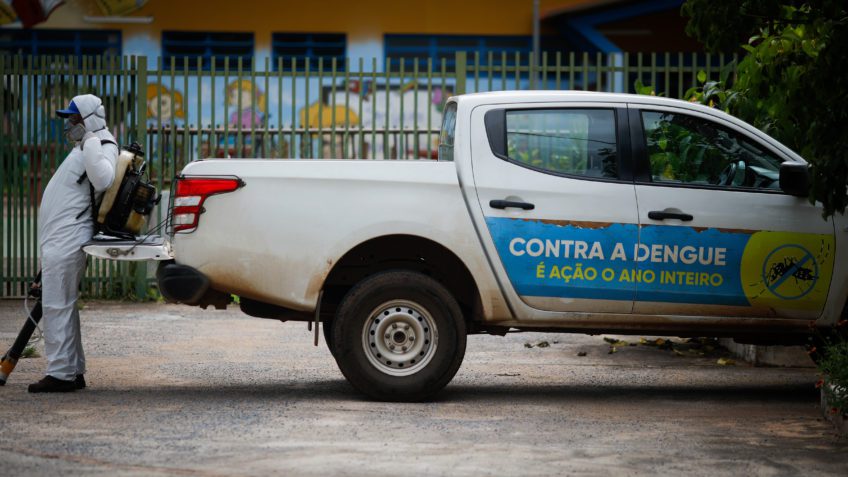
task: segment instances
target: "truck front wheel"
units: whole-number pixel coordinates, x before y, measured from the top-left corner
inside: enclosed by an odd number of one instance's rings
[[[433,279],[420,273],[405,271],[390,271],[368,277],[349,291],[340,304],[333,326],[334,356],[342,373],[355,388],[374,399],[392,401],[419,401],[429,398],[447,385],[460,367],[466,347],[466,329],[462,314],[456,301],[446,288]]]

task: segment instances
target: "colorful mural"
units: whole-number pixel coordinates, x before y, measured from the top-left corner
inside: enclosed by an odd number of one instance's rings
[[[437,154],[437,131],[440,127],[444,101],[452,93],[451,88],[394,79],[379,81],[342,81],[325,78],[308,78],[275,75],[265,79],[258,72],[256,80],[175,76],[147,86],[148,134],[179,134],[187,128],[193,145],[188,150],[198,157],[234,157],[359,158],[377,159],[390,158],[435,158]]]
[[[452,90],[416,82],[389,84],[376,84],[372,82],[351,81],[344,87],[324,86],[322,97],[327,108],[337,108],[336,118],[356,118],[355,122],[337,121],[337,127],[352,129],[359,135],[357,157],[368,158],[435,158],[437,154],[438,130],[441,124],[443,105]],[[301,114],[301,126],[305,125]],[[376,129],[382,133],[373,134]]]
[[[147,113],[148,123],[152,125],[160,122],[164,125],[170,124],[176,120],[185,120],[185,112],[183,109],[183,93],[175,88],[172,92],[168,87],[161,84],[148,84],[146,93]]]
[[[258,128],[263,126],[266,112],[266,99],[265,94],[259,87],[249,80],[237,80],[228,84],[226,88],[226,101],[231,112],[229,118],[230,127],[248,129]]]
[[[143,7],[149,0],[95,0],[104,15],[113,16],[121,16],[129,14]]]

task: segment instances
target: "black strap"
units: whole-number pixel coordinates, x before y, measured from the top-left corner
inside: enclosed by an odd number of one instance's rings
[[[76,216],[76,220],[79,220],[90,208],[92,211],[92,217],[96,226],[97,220],[97,210],[95,196],[95,191],[93,185],[89,182],[90,203]],[[86,175],[84,173],[81,179]]]
[[[96,227],[97,221],[97,213],[98,209],[96,206],[95,191],[93,186],[89,181],[90,204],[85,207],[76,217],[77,220],[81,218],[90,208],[92,212],[92,218]]]

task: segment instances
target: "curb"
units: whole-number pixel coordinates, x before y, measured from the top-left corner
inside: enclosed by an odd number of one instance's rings
[[[815,366],[803,346],[764,346],[744,344],[737,343],[730,338],[723,338],[719,340],[720,344],[726,348],[737,357],[755,366],[799,367],[806,368],[814,368]]]

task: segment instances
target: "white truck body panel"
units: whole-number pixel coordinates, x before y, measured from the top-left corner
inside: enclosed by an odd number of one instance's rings
[[[179,263],[194,267],[208,276],[215,288],[300,311],[314,311],[324,281],[335,262],[351,249],[371,238],[397,234],[419,236],[441,244],[459,257],[476,279],[486,316],[496,320],[511,318],[484,257],[462,197],[454,163],[426,161],[276,160],[209,160],[189,164],[182,173],[186,175],[223,175],[235,173],[248,184],[237,192],[208,198],[196,232],[175,235],[174,246]]]

